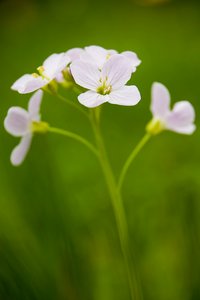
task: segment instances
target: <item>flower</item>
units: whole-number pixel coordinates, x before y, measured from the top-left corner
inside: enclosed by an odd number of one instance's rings
[[[21,77],[12,85],[11,89],[15,90],[22,94],[30,93],[39,89],[47,85],[48,84],[60,74],[66,67],[70,62],[70,60],[69,56],[65,53],[61,53],[57,54],[53,54],[47,58],[44,62],[42,66],[37,69],[39,73],[27,74],[26,74]]]
[[[105,63],[101,71],[96,64],[91,63],[79,60],[74,61],[71,65],[71,69],[72,75],[76,83],[81,86],[89,90],[79,95],[78,99],[80,103],[88,107],[95,107],[105,102],[109,102],[109,103],[128,106],[135,105],[140,101],[141,97],[139,91],[136,86],[126,86],[127,81],[131,78],[132,69],[127,59],[119,54],[115,54]]]
[[[40,89],[30,99],[28,107],[28,111],[20,107],[11,107],[8,111],[7,115],[4,122],[4,126],[7,132],[16,137],[21,137],[21,141],[14,149],[11,154],[11,163],[16,166],[20,165],[24,160],[29,149],[34,132],[43,132],[47,131],[48,124],[40,121],[40,116],[39,111],[43,93]]]
[[[87,46],[89,47],[81,48],[74,48],[67,51],[66,54],[70,57],[71,61],[72,62],[73,62],[78,59],[80,59],[84,61],[95,63],[98,67],[98,68],[102,69],[103,66],[109,58],[118,53],[116,50],[109,50],[102,48],[104,47],[96,46]],[[132,67],[132,72],[136,72],[136,67],[140,65],[141,62],[135,53],[131,51],[125,51],[120,54],[122,55],[128,59]]]
[[[147,126],[147,131],[152,134],[157,134],[164,130],[170,130],[178,133],[185,134],[191,134],[195,131],[196,127],[193,123],[195,119],[195,112],[193,107],[189,101],[183,101],[177,102],[174,106],[172,110],[170,110],[170,95],[168,90],[163,84],[155,82],[152,86],[152,96],[151,111],[153,115],[153,118]]]

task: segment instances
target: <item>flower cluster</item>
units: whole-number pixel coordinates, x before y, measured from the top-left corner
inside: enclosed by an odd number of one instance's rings
[[[106,102],[119,105],[128,106],[134,106],[142,99],[138,88],[134,85],[127,85],[133,74],[141,63],[141,61],[135,53],[130,51],[126,51],[119,53],[115,50],[107,50],[98,46],[91,46],[83,48],[74,48],[62,53],[57,54],[53,54],[46,59],[41,66],[37,68],[37,73],[26,74],[21,77],[12,85],[11,89],[17,91],[22,94],[37,92],[31,97],[27,111],[19,107],[14,107],[10,108],[6,117],[4,124],[7,131],[14,136],[22,138],[20,143],[13,151],[11,155],[11,161],[13,165],[19,165],[24,159],[29,148],[33,134],[37,132],[44,132],[48,131],[48,123],[41,122],[39,112],[43,91],[53,92],[56,95],[59,85],[66,87],[77,87],[80,91],[78,98],[79,103],[88,108],[94,108]],[[185,101],[178,102],[171,112],[169,107],[170,103],[170,98],[168,90],[161,83],[154,83],[152,89],[152,99],[151,110],[154,117],[147,127],[147,131],[152,135],[156,134],[166,129],[185,134],[190,134],[194,132],[195,128],[194,122],[195,114],[193,107],[189,102]]]

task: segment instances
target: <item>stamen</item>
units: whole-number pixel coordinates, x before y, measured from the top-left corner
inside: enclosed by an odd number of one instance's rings
[[[36,78],[40,76],[36,73],[32,73],[32,75],[35,79]]]
[[[106,85],[104,81],[103,85],[99,86],[97,89],[97,93],[101,94],[102,95],[110,94],[110,93],[112,90],[112,86],[110,85]]]
[[[41,66],[37,68],[38,71],[41,76],[45,70],[43,66]]]

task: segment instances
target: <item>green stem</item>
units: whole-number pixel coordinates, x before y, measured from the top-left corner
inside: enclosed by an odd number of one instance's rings
[[[138,144],[133,150],[126,161],[122,169],[119,179],[118,187],[119,191],[121,190],[125,177],[130,166],[132,162],[133,161],[144,146],[149,140],[151,136],[151,134],[147,133],[145,135]]]
[[[63,96],[55,92],[50,92],[50,94],[56,97],[62,101],[66,103],[77,110],[83,114],[88,118],[89,118],[89,114],[82,108],[82,106],[74,102],[67,99]]]
[[[84,145],[98,157],[99,157],[99,154],[96,148],[87,140],[81,136],[72,132],[65,130],[57,128],[51,127],[49,127],[48,130],[49,132],[54,133],[68,137],[80,142],[81,143]]]
[[[122,252],[124,259],[129,285],[130,291],[130,295],[132,300],[141,300],[142,298],[141,294],[141,290],[138,283],[137,277],[134,271],[133,266],[131,253],[129,247],[129,243],[128,230],[124,208],[121,200],[121,196],[117,187],[116,181],[114,177],[113,172],[108,159],[104,144],[103,138],[102,138],[98,122],[98,119],[95,110],[91,110],[91,122],[96,140],[97,146],[99,150],[99,159],[109,192],[116,221],[117,225]]]

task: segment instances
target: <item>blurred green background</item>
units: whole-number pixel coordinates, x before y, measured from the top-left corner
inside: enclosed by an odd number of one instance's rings
[[[111,105],[103,105],[102,120],[102,129],[111,161],[117,177],[126,157],[144,133],[144,128],[151,116],[149,111],[150,97],[150,88],[153,81],[159,81],[165,84],[171,92],[173,101],[188,100],[195,106],[198,126],[200,106],[200,1],[123,0],[123,1],[111,0],[104,1],[80,0],[67,1],[61,0],[0,0],[0,59],[1,63],[0,100],[0,300],[30,299],[83,300],[129,300],[129,295],[126,277],[114,218],[109,197],[98,162],[85,148],[73,141],[55,135],[35,136],[29,155],[23,165],[17,168],[12,167],[9,160],[10,152],[19,141],[6,133],[2,124],[8,108],[14,105],[26,106],[30,95],[20,95],[10,90],[11,84],[24,73],[33,72],[50,53],[65,51],[73,47],[81,47],[94,44],[120,51],[129,50],[135,51],[143,62],[131,80],[141,89],[142,101],[135,107],[130,108]],[[145,300],[200,300],[200,158],[200,135],[198,129],[193,136],[184,136],[166,132],[154,138],[145,148],[130,169],[124,186],[123,193],[132,244],[141,281]],[[52,125],[74,131],[83,135],[93,141],[92,131],[83,116],[53,97],[45,95],[42,107],[43,119]]]

